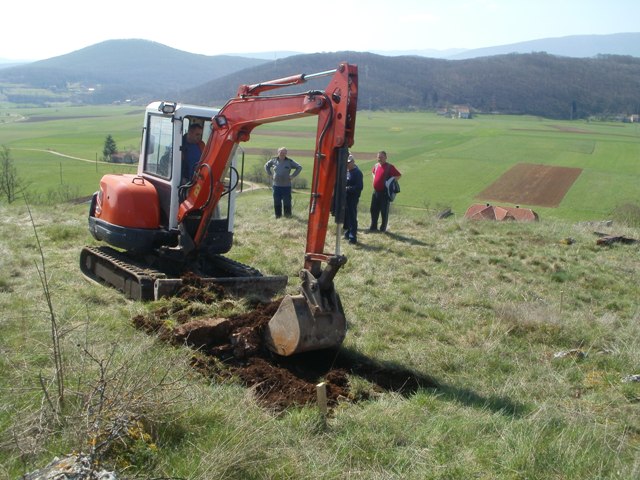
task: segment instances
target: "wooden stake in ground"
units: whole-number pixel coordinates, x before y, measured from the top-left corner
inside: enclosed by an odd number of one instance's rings
[[[324,421],[326,421],[327,414],[328,410],[327,403],[327,398],[326,383],[322,382],[316,385],[317,398],[317,402],[319,410]]]

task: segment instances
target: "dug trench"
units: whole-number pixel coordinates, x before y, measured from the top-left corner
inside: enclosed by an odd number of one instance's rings
[[[194,350],[191,360],[192,368],[215,381],[236,380],[252,390],[258,403],[267,409],[281,411],[290,407],[314,404],[317,400],[316,384],[325,382],[328,406],[332,407],[341,402],[355,402],[368,399],[384,392],[394,392],[406,396],[413,394],[420,388],[436,388],[436,381],[398,365],[376,361],[349,349],[342,348],[303,353],[284,358],[271,352],[263,341],[263,331],[278,307],[280,299],[265,303],[255,302],[249,312],[220,318],[203,315],[196,305],[217,304],[224,301],[225,293],[221,286],[200,284],[197,278],[183,278],[183,284],[175,302],[166,304],[145,315],[135,316],[132,320],[136,327],[174,345],[187,345]],[[352,389],[350,380],[354,375],[367,381],[365,388]]]

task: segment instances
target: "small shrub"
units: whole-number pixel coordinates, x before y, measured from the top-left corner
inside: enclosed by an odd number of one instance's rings
[[[5,279],[4,278],[0,278],[0,292],[10,292],[12,291],[10,283]]]
[[[551,280],[558,283],[563,283],[569,280],[569,275],[566,271],[558,270],[560,271],[556,271],[551,274]]]
[[[636,204],[629,203],[625,203],[615,208],[612,213],[612,218],[618,222],[623,223],[631,227],[640,227],[640,205]]]
[[[293,179],[292,180],[292,188],[297,189],[307,189],[308,185],[308,182],[306,178],[297,177]]]
[[[271,182],[267,174],[262,165],[254,165],[252,171],[244,175],[247,181],[268,185]]]

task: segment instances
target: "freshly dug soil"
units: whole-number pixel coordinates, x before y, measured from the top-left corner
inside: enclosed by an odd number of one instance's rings
[[[413,393],[419,388],[436,387],[435,381],[400,367],[386,365],[345,349],[314,351],[286,357],[279,356],[268,350],[263,340],[263,330],[280,305],[280,299],[266,304],[257,304],[252,311],[226,318],[191,318],[187,307],[173,313],[166,307],[160,308],[147,315],[139,315],[131,319],[137,328],[159,336],[162,340],[178,345],[185,344],[196,350],[192,359],[193,367],[205,376],[216,379],[237,379],[253,391],[260,404],[267,408],[279,411],[295,405],[305,405],[317,402],[316,384],[325,382],[328,405],[333,407],[340,401],[358,401],[384,391],[393,391],[406,395]],[[219,286],[198,286],[196,282],[190,280],[179,295],[187,302],[196,299],[201,302],[219,300],[223,294]],[[359,376],[371,383],[370,389],[351,392],[349,380],[350,375]],[[176,328],[166,327],[169,318],[180,323]]]

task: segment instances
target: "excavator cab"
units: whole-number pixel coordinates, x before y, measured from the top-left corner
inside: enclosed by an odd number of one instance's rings
[[[94,194],[89,220],[90,231],[95,238],[125,250],[143,252],[153,250],[161,246],[176,247],[179,241],[180,226],[177,220],[177,211],[188,190],[193,184],[193,175],[188,178],[184,176],[186,157],[186,132],[194,125],[202,126],[203,138],[202,149],[211,132],[211,119],[217,113],[218,109],[167,102],[155,102],[147,106],[143,128],[140,158],[137,175],[109,175],[102,178],[100,190]],[[223,173],[224,192],[214,211],[208,228],[207,249],[210,253],[226,253],[231,249],[233,238],[233,225],[239,175],[236,166],[238,160],[235,154],[230,156]],[[193,230],[198,223],[195,213],[185,224],[184,228]]]
[[[212,130],[211,121],[219,109],[167,102],[154,102],[147,107],[145,124],[141,149],[141,161],[138,168],[138,175],[152,183],[157,191],[161,226],[167,230],[178,233],[177,210],[193,183],[194,175],[198,174],[196,167]],[[232,155],[224,170],[223,179],[225,186],[223,200],[218,202],[209,225],[208,248],[212,253],[226,253],[231,249],[233,237],[233,217],[239,180],[236,155]],[[202,132],[196,143],[190,143],[190,134],[193,130]],[[191,220],[191,231],[196,222]],[[188,231],[190,227],[188,222],[185,227]]]

